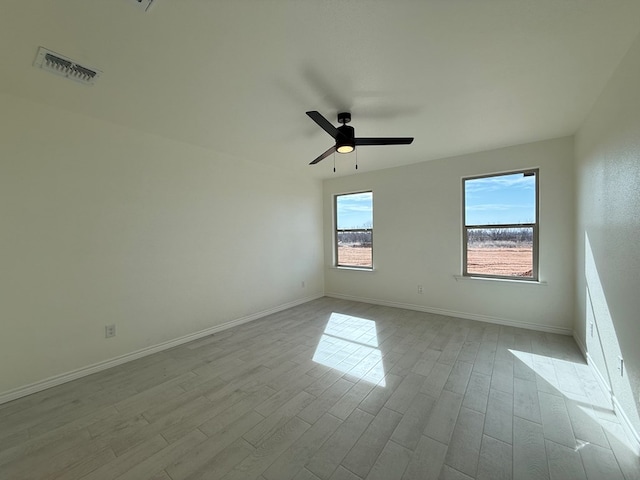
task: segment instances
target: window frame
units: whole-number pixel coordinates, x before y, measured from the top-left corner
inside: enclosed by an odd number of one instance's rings
[[[365,193],[371,193],[372,223],[373,224],[373,190],[369,189],[343,193],[334,194],[333,199],[333,214],[334,212],[333,230],[334,242],[333,240],[334,260],[334,267],[338,268],[353,269],[369,271],[373,271],[373,256],[374,252],[373,243],[373,226],[370,228],[338,229],[338,197],[340,197]],[[371,265],[367,266],[346,264],[339,263],[338,242],[339,233],[343,232],[369,232],[371,239]]]
[[[528,282],[539,282],[539,227],[540,223],[539,208],[539,168],[527,168],[511,171],[471,176],[462,178],[462,276],[466,277],[495,279]],[[531,223],[499,224],[488,224],[466,225],[466,181],[485,178],[497,177],[516,174],[529,174],[535,176],[535,222]],[[468,233],[469,229],[477,229],[480,228],[492,229],[503,228],[532,228],[533,232],[532,237],[532,277],[524,277],[512,275],[498,275],[475,273],[469,273],[467,269],[468,254],[467,250],[468,244]]]

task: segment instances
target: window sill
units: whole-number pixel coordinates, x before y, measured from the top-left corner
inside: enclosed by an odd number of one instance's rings
[[[521,285],[548,286],[546,281],[519,280],[517,279],[490,278],[486,277],[465,276],[461,275],[452,275],[456,281],[465,281],[488,282],[507,284],[514,285]]]
[[[376,271],[375,269],[371,268],[361,268],[357,267],[341,266],[331,266],[327,268],[338,270],[353,271],[372,273]]]

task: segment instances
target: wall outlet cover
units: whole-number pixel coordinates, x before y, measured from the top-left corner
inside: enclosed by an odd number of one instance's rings
[[[105,338],[108,338],[115,337],[116,333],[116,328],[115,324],[111,324],[113,325],[106,325],[105,328]]]

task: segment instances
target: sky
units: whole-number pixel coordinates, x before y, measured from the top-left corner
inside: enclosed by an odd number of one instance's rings
[[[531,223],[535,222],[535,176],[525,176],[521,173],[482,178],[465,180],[465,207],[466,225],[500,224]]]
[[[535,176],[524,176],[521,173],[465,180],[465,205],[466,225],[479,225],[529,223],[535,222]],[[373,215],[372,192],[365,192],[354,194],[337,196],[337,207],[338,229],[344,229],[368,227],[373,225]]]
[[[338,229],[347,229],[369,227],[373,227],[373,215],[372,192],[365,192],[356,194],[342,195],[337,197],[337,209]]]

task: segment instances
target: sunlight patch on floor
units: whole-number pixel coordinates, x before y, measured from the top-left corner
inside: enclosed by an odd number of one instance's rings
[[[375,321],[350,316],[333,312],[330,317],[313,357],[313,361],[369,382],[385,386],[384,378],[385,374],[381,351],[378,348],[378,341]]]
[[[614,411],[613,403],[602,390],[589,365],[577,363],[532,353],[519,351],[510,349],[509,351],[519,360],[531,369],[540,379],[552,386],[554,390],[563,395],[567,404],[571,403],[577,406],[592,421],[596,423],[628,448],[635,452],[633,446],[619,422]],[[578,440],[575,449],[577,451],[589,445],[589,443]],[[588,387],[588,392],[584,389]]]

